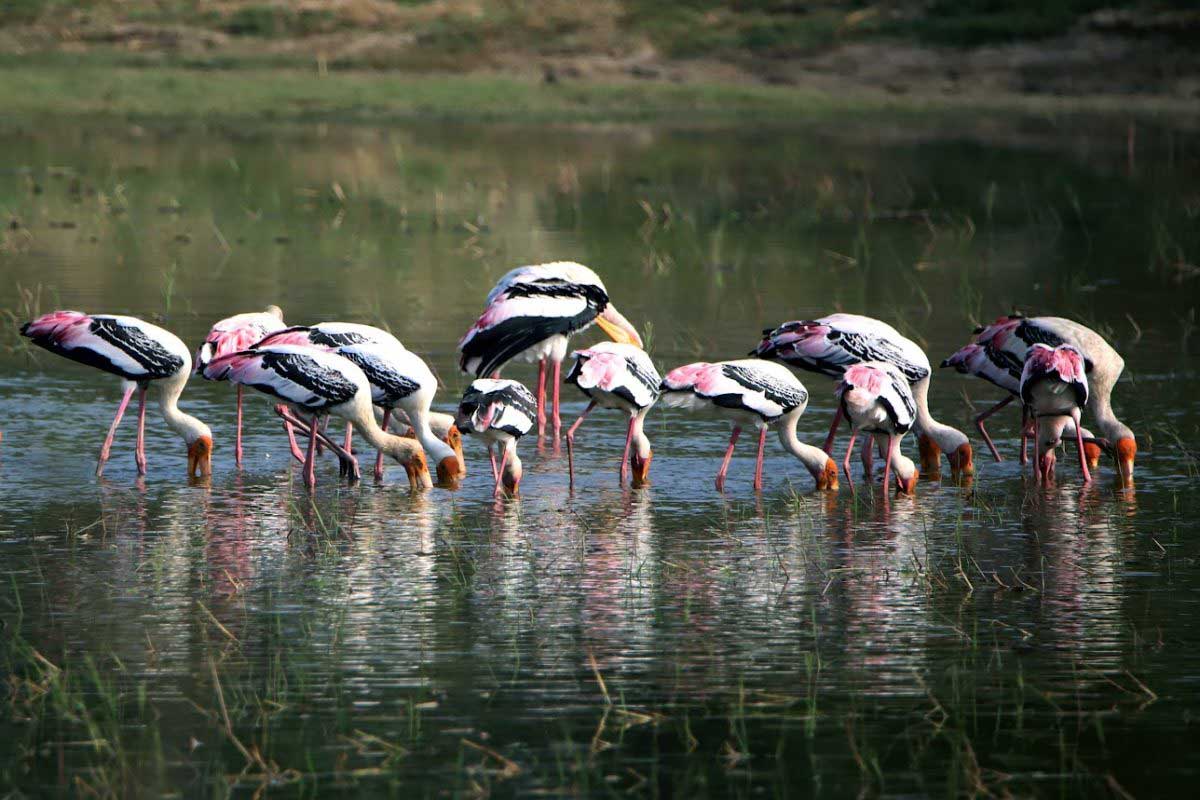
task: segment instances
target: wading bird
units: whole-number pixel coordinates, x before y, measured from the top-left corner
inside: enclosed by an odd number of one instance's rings
[[[759,360],[746,359],[712,363],[700,362],[678,367],[667,374],[661,384],[661,401],[666,405],[726,419],[732,423],[732,434],[715,482],[718,491],[723,491],[726,476],[735,445],[744,426],[760,430],[754,481],[755,490],[761,490],[765,441],[768,427],[776,425],[782,446],[798,459],[814,478],[818,490],[836,490],[838,486],[836,466],[828,454],[797,439],[796,426],[807,405],[809,393],[792,372],[781,365]]]
[[[355,363],[365,374],[371,386],[373,404],[382,409],[381,429],[386,432],[394,413],[411,427],[412,433],[436,465],[439,482],[447,483],[465,476],[461,445],[461,436],[450,415],[431,412],[430,407],[437,389],[437,379],[424,361],[406,348],[392,334],[372,326],[349,323],[321,323],[316,325],[291,327],[268,336],[259,343],[259,348],[280,344],[315,347],[337,353]],[[377,481],[383,479],[383,451],[378,451],[373,475]],[[350,451],[353,426],[348,423],[343,449]]]
[[[839,416],[847,419],[852,429],[842,468],[849,483],[854,486],[850,471],[850,462],[857,434],[861,432],[868,434],[862,446],[869,449],[876,445],[881,447],[886,436],[886,457],[883,484],[885,493],[888,489],[891,469],[895,469],[899,490],[908,494],[914,493],[919,474],[913,462],[900,452],[900,440],[915,424],[917,408],[907,377],[893,364],[879,361],[869,361],[848,366],[836,388]],[[836,434],[837,421],[836,417],[829,436]]]
[[[517,496],[523,472],[521,462],[517,452],[517,442],[532,429],[536,413],[536,400],[525,386],[515,381],[503,379],[475,379],[465,390],[459,405],[455,423],[463,433],[480,436],[487,445],[495,482],[494,495],[499,496],[503,490],[510,496]],[[502,454],[498,468],[492,446],[499,446]]]
[[[927,356],[918,345],[884,322],[861,315],[838,313],[812,320],[787,322],[772,330],[764,330],[764,338],[751,354],[763,359],[777,359],[791,366],[839,378],[849,366],[867,361],[880,361],[894,365],[910,384],[916,405],[915,425],[921,457],[921,468],[932,476],[940,473],[940,453],[946,453],[954,475],[970,475],[974,473],[972,449],[964,433],[933,419],[928,407],[928,391],[932,370]],[[825,446],[826,452],[830,452],[841,414],[839,408]],[[868,447],[864,452],[864,467],[870,472],[871,454]]]
[[[341,355],[316,348],[292,345],[271,345],[215,358],[204,370],[204,376],[212,380],[225,379],[264,392],[313,415],[310,423],[291,418],[292,423],[308,427],[309,441],[304,467],[304,483],[311,489],[315,484],[315,455],[320,419],[330,415],[337,416],[351,423],[372,445],[404,466],[412,488],[424,489],[432,486],[424,451],[416,440],[392,435],[383,431],[376,422],[371,403],[372,392],[370,383],[360,368]],[[340,457],[352,464],[352,476],[357,479],[357,465],[350,452],[339,452]],[[277,407],[282,416],[290,412]]]
[[[638,346],[614,342],[601,342],[592,347],[576,351],[571,354],[575,361],[564,381],[574,384],[589,398],[589,405],[566,433],[570,486],[574,485],[573,462],[574,436],[587,414],[597,406],[624,411],[629,418],[625,447],[620,463],[619,482],[624,486],[627,469],[632,469],[632,485],[638,488],[647,482],[652,456],[650,443],[643,430],[645,416],[658,399],[662,380],[648,354]]]
[[[1023,366],[1012,354],[984,345],[972,343],[961,348],[942,362],[941,367],[952,367],[962,374],[977,376],[1009,392],[1008,396],[976,416],[975,424],[997,463],[1003,460],[984,424],[987,418],[1020,396],[1020,379]],[[1097,466],[1101,449],[1090,432],[1086,428],[1082,432],[1089,464],[1093,469]],[[1022,412],[1020,464],[1027,462],[1027,441],[1031,428],[1026,407],[1021,403]],[[1071,422],[1065,434],[1073,436],[1075,431]]]
[[[603,282],[591,269],[575,262],[556,262],[516,268],[504,275],[488,295],[484,312],[458,343],[461,370],[477,377],[497,377],[501,368],[514,357],[538,363],[537,416],[539,438],[545,433],[545,388],[548,364],[553,366],[552,422],[556,441],[560,430],[559,395],[562,362],[567,354],[568,338],[596,323],[615,341],[642,347],[642,341],[635,328],[612,304]]]
[[[269,334],[285,327],[282,310],[278,306],[270,305],[264,311],[237,314],[221,320],[214,324],[196,354],[195,363],[197,374],[201,374],[204,368],[213,358],[247,349]],[[235,442],[235,465],[241,468],[243,455],[242,438],[242,415],[243,389],[239,384],[236,388],[237,400]]]
[[[972,371],[1013,393],[1012,382],[1018,385],[1028,351],[1036,342],[1054,347],[1069,343],[1082,353],[1090,387],[1087,406],[1105,443],[1115,454],[1122,482],[1126,487],[1132,484],[1137,447],[1134,432],[1116,417],[1111,404],[1112,391],[1124,368],[1124,361],[1105,339],[1086,326],[1060,317],[1028,317],[1012,315],[999,318],[989,326],[977,328],[973,344],[983,348],[982,353],[975,351],[975,360],[986,359],[991,365],[988,376]],[[998,460],[998,455],[983,426],[983,421],[1011,401],[1011,394],[980,415],[977,424]],[[1085,441],[1088,460],[1096,467],[1101,447]],[[942,363],[963,371],[958,365],[970,344]],[[995,380],[1007,372],[1007,382]],[[1023,431],[1022,462],[1024,464],[1024,435]]]
[[[1081,351],[1073,345],[1061,345],[1054,347],[1036,342],[1029,350],[1024,363],[1020,387],[1020,396],[1035,424],[1035,473],[1040,480],[1048,482],[1053,479],[1055,466],[1055,449],[1061,441],[1063,431],[1069,420],[1074,422],[1081,471],[1086,484],[1091,481],[1080,426],[1081,409],[1087,404],[1089,393],[1084,357]]]
[[[100,475],[109,456],[115,433],[135,389],[139,387],[138,429],[135,455],[138,475],[146,475],[144,435],[147,390],[151,383],[156,387],[163,419],[187,444],[189,477],[211,475],[212,434],[208,426],[198,419],[179,410],[177,403],[191,373],[191,355],[186,345],[175,335],[157,326],[133,317],[113,315],[92,315],[66,310],[49,313],[24,324],[20,331],[37,345],[57,354],[115,375],[126,381],[124,394],[100,452],[96,473]]]

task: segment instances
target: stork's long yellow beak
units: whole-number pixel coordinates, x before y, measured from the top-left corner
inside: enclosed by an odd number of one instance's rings
[[[628,344],[643,348],[643,342],[635,327],[610,303],[597,319],[597,323],[612,340],[619,343]]]

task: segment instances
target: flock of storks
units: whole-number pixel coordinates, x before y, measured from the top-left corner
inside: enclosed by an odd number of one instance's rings
[[[583,420],[596,406],[618,410],[629,418],[619,479],[636,487],[647,483],[653,453],[643,423],[655,402],[729,420],[733,429],[715,484],[722,491],[734,448],[744,427],[758,430],[754,488],[761,491],[767,430],[774,427],[784,448],[810,472],[820,490],[838,489],[838,469],[830,455],[840,422],[851,429],[842,468],[853,489],[849,462],[859,435],[864,476],[870,480],[876,450],[883,459],[885,495],[893,475],[899,492],[913,493],[919,473],[939,475],[943,452],[955,476],[973,474],[972,449],[965,434],[932,418],[927,400],[932,368],[924,350],[886,323],[863,316],[839,313],[767,329],[748,359],[681,365],[661,378],[635,327],[614,307],[602,281],[591,269],[571,261],[514,268],[488,294],[484,312],[458,343],[462,371],[474,375],[454,415],[430,411],[438,382],[426,363],[389,333],[373,326],[338,321],[288,327],[279,308],[235,315],[215,324],[195,356],[195,372],[208,380],[232,382],[237,388],[236,463],[242,465],[242,387],[272,395],[307,486],[314,486],[316,457],[325,447],[339,459],[342,475],[361,476],[351,440],[355,429],[378,451],[373,474],[382,479],[385,454],[403,465],[413,488],[431,488],[430,459],[440,485],[453,486],[466,474],[460,434],[479,436],[487,445],[497,494],[516,495],[523,472],[516,443],[536,425],[539,437],[546,435],[546,379],[551,372],[550,423],[559,442],[561,368],[569,353],[572,362],[564,379],[589,398],[587,408],[565,433],[570,479],[574,485],[574,439]],[[1002,460],[983,422],[1017,397],[1022,411],[1021,461],[1027,462],[1027,437],[1034,437],[1034,474],[1040,482],[1054,479],[1056,449],[1065,436],[1076,444],[1083,481],[1090,482],[1104,452],[1114,457],[1121,484],[1130,487],[1137,448],[1133,432],[1115,417],[1109,400],[1124,361],[1099,334],[1065,318],[1008,316],[976,330],[972,341],[941,364],[982,378],[1005,390],[1005,397],[975,420],[995,460]],[[138,389],[137,468],[145,475],[144,428],[148,387],[155,386],[164,422],[187,442],[189,476],[211,475],[212,432],[204,422],[180,410],[177,403],[194,366],[190,349],[171,332],[134,317],[55,311],[24,324],[20,332],[42,348],[123,378],[125,392],[100,452],[97,475],[108,459],[114,435],[134,393]],[[795,428],[808,403],[809,394],[789,366],[836,378],[837,411],[823,448],[800,442]],[[516,358],[539,364],[536,395],[519,382],[498,377],[500,369]],[[595,323],[613,340],[568,353],[569,338]],[[900,442],[911,429],[918,440],[921,468],[901,452]],[[331,415],[348,423],[340,442],[326,428]],[[1085,406],[1099,431],[1097,436],[1081,426]],[[388,433],[389,426],[404,426],[405,436]],[[305,451],[296,440],[297,433],[308,439]]]

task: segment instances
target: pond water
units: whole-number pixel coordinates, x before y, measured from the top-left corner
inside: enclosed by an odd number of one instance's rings
[[[896,120],[858,116],[786,127],[426,125],[142,128],[103,120],[1,128],[0,354],[0,640],[6,695],[0,708],[0,782],[19,794],[486,794],[1163,795],[1194,786],[1200,706],[1200,543],[1196,535],[1200,374],[1194,333],[1200,256],[1200,134],[1184,125],[1103,119]],[[711,488],[728,428],[656,408],[646,425],[656,453],[649,489],[620,489],[615,475],[625,426],[613,412],[596,412],[578,435],[576,492],[568,492],[564,454],[527,440],[521,499],[495,502],[482,446],[466,442],[469,476],[460,490],[411,494],[399,467],[382,484],[339,485],[334,462],[320,464],[316,494],[305,493],[267,400],[250,398],[243,471],[232,463],[233,396],[227,385],[191,383],[182,406],[211,424],[218,439],[211,484],[188,484],[184,448],[152,413],[148,427],[149,476],[137,480],[128,419],[102,481],[94,477],[95,456],[120,395],[115,379],[22,346],[15,324],[56,307],[151,317],[195,345],[216,318],[277,302],[289,321],[352,320],[386,325],[442,377],[438,407],[451,409],[464,386],[453,350],[495,279],[512,265],[575,259],[600,272],[619,308],[642,328],[659,367],[744,356],[765,326],[842,309],[885,318],[926,346],[935,363],[967,340],[975,324],[1014,309],[1078,318],[1109,337],[1128,362],[1114,404],[1140,438],[1136,488],[1120,491],[1109,463],[1086,489],[1066,458],[1055,487],[1036,487],[1017,462],[1017,412],[994,418],[1001,464],[979,446],[973,482],[922,481],[915,498],[884,498],[879,487],[814,494],[808,474],[770,439],[765,491],[752,492],[753,447],[744,439],[724,495]],[[943,370],[931,385],[934,414],[964,430],[996,390]],[[819,445],[832,416],[832,381],[804,374],[812,398],[800,436]],[[564,419],[573,420],[585,402],[565,386]],[[529,382],[535,370],[522,364],[505,373]]]

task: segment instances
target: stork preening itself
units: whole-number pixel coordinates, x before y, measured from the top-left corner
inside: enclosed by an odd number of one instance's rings
[[[519,358],[539,365],[536,407],[539,439],[545,433],[545,402],[547,371],[551,368],[553,385],[552,418],[554,437],[557,442],[561,426],[559,402],[562,363],[567,354],[569,338],[596,323],[615,341],[642,347],[642,340],[636,329],[614,306],[602,281],[590,268],[574,262],[555,262],[516,268],[505,274],[488,295],[484,312],[459,341],[460,365],[463,372],[479,377],[498,377],[500,369],[511,360]]]

